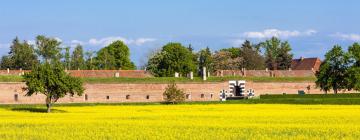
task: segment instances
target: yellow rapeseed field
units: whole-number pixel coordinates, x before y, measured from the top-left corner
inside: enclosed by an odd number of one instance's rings
[[[340,105],[271,105],[265,104],[257,105],[235,104],[215,104],[211,105],[152,105],[138,106],[134,105],[112,106],[58,107],[53,108],[59,111],[50,114],[19,111],[15,111],[8,108],[0,108],[0,140],[13,139],[31,139],[36,140],[47,139],[51,140],[62,139],[66,140],[75,139],[147,139],[160,139],[164,140],[171,139],[211,139],[215,140],[224,139],[305,139],[360,139],[360,106]]]

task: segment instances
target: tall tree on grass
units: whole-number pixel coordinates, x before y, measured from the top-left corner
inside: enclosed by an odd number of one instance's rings
[[[251,43],[251,42],[247,40],[242,44],[241,51],[241,57],[244,58],[243,67],[247,69],[251,69],[256,70],[264,69],[265,67],[264,57],[260,54],[260,49],[256,46],[252,44]]]
[[[130,51],[127,45],[126,45],[121,41],[116,41],[98,51],[97,55],[96,60],[100,69],[118,69],[129,70],[136,69],[136,67],[134,63],[130,61]]]
[[[169,84],[166,88],[163,94],[164,99],[167,103],[171,103],[173,104],[185,101],[185,92],[181,89],[179,89],[175,83],[176,82],[173,82]]]
[[[180,74],[185,75],[192,71],[196,71],[196,65],[193,60],[193,55],[187,48],[183,46],[179,43],[168,43],[167,45],[163,46],[162,50],[154,55],[150,57],[149,61],[148,59],[147,69],[151,71],[155,76],[164,77],[170,77],[174,76],[174,73],[177,72],[182,73]]]
[[[74,49],[71,59],[71,68],[75,70],[78,69],[85,69],[85,63],[83,49],[81,45],[78,45],[75,47],[75,51]]]
[[[70,47],[63,48],[65,49],[65,54],[63,55],[64,57],[63,64],[66,69],[69,70],[71,69],[71,62],[70,58],[71,60],[70,51]]]
[[[208,47],[205,48],[207,49],[203,49],[199,51],[198,56],[199,57],[198,62],[199,60],[198,69],[200,70],[204,67],[206,67],[208,71],[212,71],[214,70],[212,66],[213,62],[212,54],[210,48]]]
[[[352,66],[348,68],[347,73],[347,77],[346,79],[348,83],[348,89],[353,89],[359,91],[360,91],[360,45],[359,43],[355,43],[349,47],[348,50],[349,57],[352,64]]]
[[[283,42],[279,39],[275,37],[270,38],[272,39],[267,40],[264,42],[260,43],[260,46],[264,48],[265,50],[265,62],[267,67],[272,70],[276,70],[280,69],[281,70],[289,68],[291,66],[291,62],[293,55],[289,52],[291,51],[291,47],[289,43],[287,41]]]
[[[349,58],[346,53],[342,50],[341,46],[337,45],[335,45],[330,51],[326,53],[325,58],[320,68],[320,70],[316,75],[317,79],[316,83],[318,87],[319,87],[326,92],[330,90],[330,89],[334,89],[333,90],[336,95],[340,90],[344,90],[349,88],[349,85],[347,79],[348,75],[347,74],[347,70],[349,66]]]
[[[61,42],[54,38],[49,38],[42,35],[40,35],[36,37],[36,53],[41,57],[47,62],[56,61],[60,59],[60,53],[61,49],[60,46]]]
[[[65,97],[67,95],[73,96],[76,95],[80,96],[83,94],[84,90],[82,81],[78,78],[72,77],[64,71],[63,67],[59,61],[53,61],[51,64],[47,62],[39,65],[33,68],[31,72],[27,73],[23,76],[26,85],[23,89],[27,92],[25,96],[31,96],[35,94],[42,94],[46,96],[46,100],[47,112],[50,113],[52,105],[59,100],[58,99]]]
[[[37,57],[35,54],[34,47],[25,41],[21,43],[17,37],[13,40],[11,47],[10,45],[10,50],[8,54],[8,55],[2,57],[1,64],[1,68],[6,69],[6,68],[13,69],[19,69],[21,68],[27,70],[31,69],[33,65],[37,64],[38,62]]]

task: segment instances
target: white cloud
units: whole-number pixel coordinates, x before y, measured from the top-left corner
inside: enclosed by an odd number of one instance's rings
[[[259,32],[247,32],[243,33],[243,37],[248,38],[262,39],[267,38],[275,37],[284,38],[296,37],[303,36],[310,36],[316,34],[317,32],[316,30],[312,30],[312,29],[301,32],[302,31],[292,30],[294,31],[286,30],[270,29],[266,29],[266,30]]]
[[[233,45],[233,47],[237,47],[241,45],[246,41],[242,39],[234,39],[236,40],[231,40],[231,45]]]
[[[55,37],[53,38],[59,42],[62,42],[62,38],[61,40],[59,37]]]
[[[352,34],[354,33],[350,34],[337,33],[332,35],[331,36],[344,40],[356,41],[360,41],[360,34]]]
[[[88,41],[88,44],[91,45],[97,45],[106,46],[110,44],[115,41],[119,40],[124,42],[125,44],[130,45],[134,44],[135,45],[140,46],[146,43],[156,41],[156,39],[152,38],[143,38],[133,39],[129,39],[122,37],[118,37],[118,36],[116,37],[108,37],[99,39],[93,38]]]

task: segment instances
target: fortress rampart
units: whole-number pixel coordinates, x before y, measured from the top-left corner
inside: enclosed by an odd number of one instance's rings
[[[84,96],[78,97],[79,96],[71,97],[68,96],[59,100],[62,103],[83,103],[87,102],[92,103],[104,103],[127,102],[159,102],[164,100],[162,94],[168,84],[84,84],[85,89]],[[246,90],[251,89],[255,90],[255,95],[266,94],[280,94],[284,93],[291,94],[297,94],[298,90],[303,90],[307,93],[314,94],[321,94],[323,92],[316,88],[314,83],[310,82],[286,83],[281,83],[277,82],[273,83],[247,82],[246,85]],[[183,89],[186,93],[186,101],[219,101],[219,92],[224,89],[228,90],[229,86],[229,82],[222,82],[220,83],[195,83],[177,84],[179,88]],[[0,83],[0,104],[43,104],[45,101],[45,97],[41,94],[28,97],[24,96],[25,94],[21,89],[26,85],[23,83]],[[307,90],[309,86],[311,90]]]

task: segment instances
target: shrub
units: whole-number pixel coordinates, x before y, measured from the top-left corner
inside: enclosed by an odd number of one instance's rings
[[[185,93],[182,89],[178,89],[177,84],[176,86],[175,82],[172,82],[170,85],[169,83],[165,90],[163,94],[163,95],[165,102],[175,104],[175,103],[184,102],[185,100]]]

